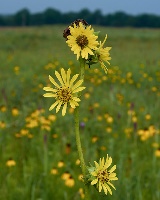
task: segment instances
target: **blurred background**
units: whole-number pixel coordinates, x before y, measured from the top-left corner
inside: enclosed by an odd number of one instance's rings
[[[159,17],[160,13],[159,9],[160,3],[158,0],[153,0],[152,2],[148,0],[144,0],[138,1],[139,0],[131,1],[124,0],[120,1],[116,0],[109,1],[111,0],[101,0],[97,2],[96,1],[92,2],[88,0],[84,2],[80,1],[68,0],[70,1],[61,0],[57,2],[49,0],[44,1],[40,0],[36,2],[31,0],[25,1],[13,0],[9,0],[2,3],[0,9],[0,26],[22,26],[51,24],[62,23],[68,23],[72,21],[76,18],[85,18],[89,23],[107,26],[122,26],[145,27],[160,27],[160,22]]]

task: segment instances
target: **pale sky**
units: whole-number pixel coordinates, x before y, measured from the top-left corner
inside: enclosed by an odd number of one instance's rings
[[[133,14],[134,15],[146,13],[160,15],[160,0],[0,0],[0,14],[14,14],[18,11],[24,8],[28,8],[31,13],[42,12],[46,9],[50,7],[54,8],[62,12],[62,13],[71,11],[75,11],[76,12],[81,10],[85,8],[89,9],[91,11],[96,11],[94,10],[99,9],[101,10],[103,14],[113,13],[117,11],[123,11],[129,14]]]

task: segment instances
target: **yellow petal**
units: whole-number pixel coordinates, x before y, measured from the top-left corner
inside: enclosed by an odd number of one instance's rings
[[[79,80],[72,88],[72,90],[73,90],[80,86],[83,82],[83,80]]]
[[[109,178],[112,177],[116,177],[116,173],[111,173],[110,175],[109,173]]]
[[[103,191],[102,190],[102,185],[100,181],[99,183],[99,192]]]
[[[118,180],[118,178],[116,177],[111,177],[108,179],[113,180]]]
[[[66,114],[67,104],[68,103],[65,103],[62,110],[62,116],[64,116]]]
[[[59,87],[59,86],[51,76],[49,74],[49,79],[52,83],[53,84],[57,87]]]
[[[66,73],[64,69],[62,68],[61,70],[61,74],[64,84],[66,84]]]
[[[79,87],[75,89],[72,93],[76,93],[81,91],[85,89],[87,87]]]
[[[108,182],[107,184],[109,184],[111,186],[116,190],[116,189],[112,183]]]
[[[97,183],[98,181],[98,179],[94,179],[91,183],[91,185],[93,185]]]
[[[71,69],[69,68],[67,71],[67,81],[66,79],[67,85],[69,85],[70,77],[71,73]]]
[[[106,188],[109,192],[112,196],[112,192],[110,187],[106,184],[104,184]]]
[[[58,112],[62,104],[62,102],[59,102],[59,103],[56,108],[56,114]]]
[[[105,185],[102,186],[105,193],[107,196],[107,187],[106,189]]]
[[[99,168],[99,164],[95,161],[94,161],[96,168]]]
[[[73,100],[77,102],[78,102],[82,101],[77,97],[72,97]]]
[[[58,89],[54,89],[50,87],[44,87],[43,90],[48,91],[56,92],[57,90]]]
[[[107,168],[111,165],[112,161],[112,158],[110,157],[108,158],[107,156],[105,166]]]
[[[42,96],[46,97],[56,97],[58,95],[51,93],[47,93]]]
[[[116,165],[115,165],[108,171],[111,173],[116,169]]]
[[[54,110],[54,107],[60,102],[56,101],[54,104],[53,103],[49,109],[50,112],[53,108]]]
[[[79,74],[77,74],[73,76],[70,82],[70,87],[71,87],[75,80],[78,78]]]
[[[73,108],[77,107],[76,106],[73,100],[72,100],[69,102],[71,107]]]
[[[58,71],[55,71],[55,74],[57,78],[62,86],[64,85],[64,83],[61,77],[61,76]]]

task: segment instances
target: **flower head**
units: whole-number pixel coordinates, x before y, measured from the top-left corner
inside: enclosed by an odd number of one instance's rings
[[[98,164],[95,160],[95,167],[88,167],[88,168],[90,175],[90,179],[91,185],[95,185],[96,184],[98,191],[101,192],[102,190],[102,188],[107,196],[107,192],[109,192],[112,196],[112,192],[110,186],[114,188],[115,189],[114,185],[110,181],[117,180],[119,179],[116,177],[116,173],[112,172],[116,169],[116,165],[114,165],[109,171],[108,168],[112,162],[112,158],[107,156],[106,161],[104,160],[104,156],[102,159],[101,157]]]
[[[70,26],[74,27],[74,24],[76,24],[76,26],[79,26],[80,21],[84,26],[89,26],[89,24],[83,19],[79,19],[75,20],[74,22],[72,22]],[[63,36],[67,41],[67,37],[70,35],[71,35],[69,26],[64,30],[63,35]]]
[[[100,45],[96,52],[98,59],[98,60],[100,63],[102,68],[105,72],[106,74],[107,72],[107,68],[103,62],[103,61],[108,63],[110,66],[109,60],[111,60],[110,54],[109,51],[111,48],[112,47],[107,47],[103,48],[104,45],[107,39],[107,34],[103,42],[101,43],[100,41]]]
[[[92,27],[90,26],[84,26],[84,25],[81,21],[77,26],[76,23],[74,25],[69,27],[70,31],[70,35],[67,36],[67,40],[66,42],[71,49],[77,56],[77,61],[81,55],[82,58],[88,59],[88,55],[94,55],[93,50],[95,50],[97,49],[97,45],[100,44],[95,40],[99,37],[94,34],[94,30],[90,28]]]
[[[74,84],[79,75],[79,74],[74,75],[70,80],[70,77],[71,71],[69,68],[66,73],[65,71],[62,67],[61,71],[61,75],[58,71],[55,71],[55,74],[60,84],[56,83],[56,82],[49,74],[49,79],[51,82],[55,87],[56,88],[49,87],[45,87],[42,89],[46,91],[49,92],[43,95],[45,97],[51,97],[55,98],[56,101],[53,103],[49,109],[50,111],[56,107],[56,113],[59,111],[61,106],[63,107],[62,110],[62,115],[63,117],[66,113],[66,111],[68,103],[69,103],[72,108],[74,108],[80,105],[77,103],[81,100],[77,97],[77,93],[85,89],[85,87],[80,87],[81,84],[82,86],[83,80],[80,80],[78,81]]]

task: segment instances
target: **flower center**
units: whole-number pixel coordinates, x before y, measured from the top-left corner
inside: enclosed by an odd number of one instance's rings
[[[109,173],[105,170],[100,170],[97,175],[97,177],[102,183],[110,181],[109,180]]]
[[[84,49],[84,47],[88,45],[88,40],[86,36],[84,35],[79,35],[76,39],[77,44],[82,48],[80,49]]]
[[[58,87],[56,94],[57,94],[57,98],[64,103],[69,102],[71,100],[72,94],[72,93],[69,87],[60,87],[59,89]]]

